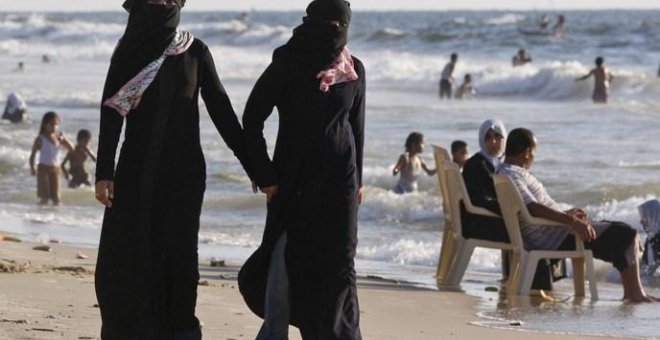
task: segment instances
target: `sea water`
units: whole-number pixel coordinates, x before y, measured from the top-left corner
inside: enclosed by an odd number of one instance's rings
[[[586,208],[595,219],[621,220],[639,228],[638,204],[660,196],[660,114],[658,66],[660,59],[660,11],[566,11],[567,25],[563,36],[522,36],[518,29],[533,27],[542,13],[533,12],[355,12],[351,26],[349,49],[366,64],[367,76],[367,116],[364,168],[364,202],[360,208],[357,268],[360,275],[376,275],[433,287],[443,228],[443,214],[436,176],[420,176],[419,192],[397,196],[391,190],[397,180],[390,171],[403,150],[404,139],[412,130],[424,133],[427,143],[448,147],[456,138],[467,142],[470,153],[478,151],[477,130],[483,120],[499,117],[509,129],[526,126],[536,133],[539,143],[533,170],[556,200]],[[73,141],[78,130],[85,127],[98,137],[99,101],[110,57],[127,19],[125,11],[94,13],[0,13],[0,104],[10,91],[19,92],[27,101],[33,122],[15,125],[0,124],[0,230],[13,231],[35,241],[47,235],[72,245],[97,246],[104,209],[95,201],[92,188],[62,189],[63,203],[60,207],[37,206],[35,179],[29,172],[28,159],[42,114],[53,109],[62,116],[61,128]],[[547,313],[537,304],[503,304],[495,293],[482,292],[485,285],[497,285],[500,269],[499,251],[477,249],[472,257],[463,288],[483,297],[482,315],[490,326],[508,325],[507,319],[523,319],[525,328],[550,331],[653,337],[656,332],[660,308],[654,305],[620,306],[621,289],[616,272],[608,265],[598,261],[600,301],[593,304],[564,299],[573,290],[569,279],[555,285],[559,301],[549,305],[554,312]],[[214,257],[240,263],[260,244],[265,217],[265,198],[251,193],[249,181],[203,111],[200,126],[208,174],[199,238],[201,259]],[[243,21],[233,12],[183,13],[182,26],[204,41],[211,49],[218,71],[239,117],[255,81],[269,62],[273,49],[287,41],[304,12],[254,12]],[[454,76],[459,80],[470,72],[478,95],[464,100],[440,101],[437,94],[440,72],[453,51],[460,55]],[[577,83],[573,79],[589,72],[596,56],[603,56],[614,77],[609,105],[597,105],[590,102],[592,79]],[[534,62],[514,69],[510,60],[519,48],[526,48]],[[266,123],[265,133],[271,153],[276,138],[277,114]],[[646,289],[657,294],[658,278],[645,279]],[[434,167],[429,147],[423,156],[429,167]],[[543,321],[552,314],[552,329]],[[22,73],[16,70],[19,61],[25,63]],[[47,55],[51,61],[43,64],[42,55]]]

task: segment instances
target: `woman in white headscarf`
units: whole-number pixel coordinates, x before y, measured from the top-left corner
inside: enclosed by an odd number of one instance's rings
[[[495,170],[501,161],[504,153],[506,130],[502,122],[496,119],[489,119],[481,124],[479,131],[479,141],[480,151],[471,157],[464,166],[462,173],[471,202],[476,206],[482,207],[499,215],[500,211],[499,205],[497,201],[491,175]],[[475,234],[470,236],[477,238],[498,241],[508,242],[508,236],[501,220],[498,221],[502,224],[502,230],[498,231],[493,230],[481,232],[475,230]],[[471,220],[479,217],[471,215],[466,219]]]
[[[11,121],[13,123],[17,123],[23,121],[27,118],[27,106],[25,102],[22,98],[18,93],[13,92],[8,95],[4,112],[2,118],[3,119]]]

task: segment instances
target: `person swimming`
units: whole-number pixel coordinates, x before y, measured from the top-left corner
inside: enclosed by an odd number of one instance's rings
[[[519,49],[517,54],[513,56],[512,60],[512,64],[514,67],[517,66],[521,66],[526,64],[532,62],[532,57],[529,55],[525,49],[521,48],[522,49]]]

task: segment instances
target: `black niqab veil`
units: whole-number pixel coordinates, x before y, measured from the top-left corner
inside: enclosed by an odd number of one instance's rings
[[[348,27],[351,17],[351,11],[349,2],[342,0],[315,0],[309,4],[306,11],[307,16],[303,19],[303,23],[294,29],[292,38],[286,44],[287,49],[298,65],[306,69],[316,77],[317,73],[332,63],[342,51],[348,41]],[[331,21],[337,21],[345,25],[334,26],[327,23]]]
[[[171,5],[162,5],[148,4],[146,0],[130,0],[125,2],[124,6],[130,13],[125,31],[113,54],[104,89],[102,102],[113,95],[125,84],[150,63],[160,57],[173,39],[180,20],[180,7],[179,3]]]

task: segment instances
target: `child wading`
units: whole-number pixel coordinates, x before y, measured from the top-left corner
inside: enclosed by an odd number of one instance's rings
[[[84,165],[88,155],[96,163],[96,157],[90,148],[90,143],[92,137],[90,131],[83,129],[77,133],[77,143],[74,149],[67,154],[61,165],[61,168],[65,178],[69,181],[68,188],[76,188],[83,184],[88,186],[92,185],[90,181],[90,174],[85,169]],[[68,161],[69,165],[69,169],[65,166]]]
[[[54,205],[59,205],[60,201],[59,180],[60,171],[59,150],[63,145],[70,151],[74,148],[64,134],[59,131],[60,119],[56,113],[51,111],[43,115],[39,134],[34,142],[29,160],[31,174],[37,176],[37,195],[40,199],[39,204],[43,205],[47,204],[51,199]],[[34,165],[35,155],[39,151],[39,161],[36,170]]]
[[[405,144],[406,153],[402,154],[399,159],[393,170],[393,175],[401,174],[399,180],[394,190],[394,192],[399,194],[417,191],[417,178],[421,170],[423,170],[430,176],[436,173],[436,169],[429,169],[423,161],[418,155],[423,152],[424,146],[424,137],[421,133],[413,132],[407,137]]]

